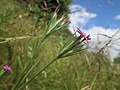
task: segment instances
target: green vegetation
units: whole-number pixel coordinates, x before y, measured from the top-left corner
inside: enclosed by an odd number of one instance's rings
[[[82,38],[74,38],[69,32],[67,28],[68,23],[63,22],[63,17],[61,16],[67,17],[65,13],[67,9],[67,6],[70,2],[70,0],[33,0],[0,0],[0,90],[120,90],[120,74],[119,69],[114,64],[110,62],[109,58],[100,49],[98,53],[87,51],[87,49],[83,50],[84,47],[77,45]],[[2,69],[4,65],[11,65],[13,72],[8,72]],[[58,16],[54,12],[57,6],[62,7],[60,13],[59,11]],[[57,2],[57,4],[52,2],[55,1]],[[44,67],[48,67],[45,70]],[[49,65],[50,61],[52,64]],[[37,1],[40,2],[36,4]],[[80,48],[76,48],[76,46],[79,47]]]

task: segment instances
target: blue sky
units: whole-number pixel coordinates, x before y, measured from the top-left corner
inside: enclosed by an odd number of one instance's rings
[[[86,24],[84,28],[88,28],[95,25],[96,26],[101,26],[107,28],[120,28],[120,20],[118,20],[114,19],[115,16],[120,15],[120,0],[73,0],[73,4],[74,4],[80,5],[86,8],[88,12],[91,12],[96,14],[97,16],[89,21],[90,22]]]

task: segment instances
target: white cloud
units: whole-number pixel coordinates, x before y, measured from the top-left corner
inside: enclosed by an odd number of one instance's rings
[[[90,44],[91,42],[91,47],[92,49],[96,49],[97,46],[98,49],[103,47],[108,41],[109,40],[111,39],[108,37],[112,37],[112,39],[111,43],[110,43],[108,48],[107,49],[107,50],[112,57],[116,57],[120,51],[120,29],[113,29],[107,28],[107,29],[103,27],[101,27],[95,26],[90,28],[86,30],[83,31],[87,34],[90,34],[91,36],[91,40]],[[114,36],[114,37],[111,36],[115,35]]]
[[[114,19],[119,20],[120,20],[120,15],[118,15],[114,17]]]
[[[73,31],[74,33],[73,28],[76,28],[81,27],[81,28],[92,18],[96,17],[96,14],[88,12],[89,11],[85,10],[87,9],[79,5],[70,5],[69,8],[71,12],[69,15],[68,15],[71,22],[69,26],[69,28],[73,34]]]
[[[116,33],[116,31],[120,30],[118,29],[105,28],[100,26],[95,26],[93,27],[92,27],[86,30],[84,30],[86,33],[90,33],[92,36],[92,38],[96,39],[97,35],[99,34],[99,36],[101,36],[100,40],[102,40],[103,42],[104,38],[102,38],[106,36],[100,35],[101,34],[103,34],[111,37],[111,36]],[[120,39],[120,35],[117,33],[115,37],[113,38],[115,38],[119,37]]]

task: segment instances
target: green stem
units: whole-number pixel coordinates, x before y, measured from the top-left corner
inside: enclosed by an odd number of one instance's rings
[[[5,70],[2,69],[0,73],[0,78],[5,72]]]
[[[20,90],[27,85],[33,80],[35,80],[33,79],[37,76],[43,71],[50,66],[53,62],[57,60],[59,58],[55,58],[47,64],[39,71],[29,80],[27,81],[29,82],[27,82],[21,86],[20,87],[19,86],[17,90]]]
[[[13,86],[13,90],[17,90],[15,89],[20,86],[22,82],[26,79],[29,74],[35,67],[39,62],[41,60],[37,60],[37,62],[32,66],[30,67],[32,68],[28,67],[30,68],[26,73],[25,71],[27,70],[24,70],[23,74],[20,79],[19,81],[15,86],[14,88]]]
[[[21,37],[17,37],[5,38],[0,38],[0,39],[4,41],[0,41],[0,44],[6,43],[12,41],[18,40],[27,39],[31,38],[33,36],[19,36]],[[35,36],[32,38],[37,38],[41,36]]]
[[[93,81],[90,86],[90,90],[92,90],[93,86],[94,86],[95,82],[96,81],[99,74],[99,71],[95,76],[93,80]]]
[[[28,67],[26,67],[26,69],[24,69],[23,74],[21,77],[18,83],[16,85],[13,90],[20,86],[19,86],[22,82],[28,75],[29,74],[32,68],[31,67],[38,63],[35,63],[34,65],[32,65],[32,61],[34,60],[39,52],[43,43],[44,43],[45,38],[43,36],[42,41],[40,42],[38,50],[37,48],[35,54],[33,56],[31,60],[31,62],[29,62]],[[27,73],[26,70],[29,69]],[[30,68],[30,69],[29,68]]]
[[[33,55],[33,59],[35,59],[41,49],[41,48],[43,44],[46,39],[44,36],[41,41],[38,46],[38,47]]]

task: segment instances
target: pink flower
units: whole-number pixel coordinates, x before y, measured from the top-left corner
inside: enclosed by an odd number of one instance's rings
[[[12,68],[10,66],[7,65],[3,66],[3,68],[4,70],[12,72]]]
[[[90,36],[90,34],[86,36],[87,35],[83,32],[78,28],[77,27],[77,31],[75,31],[79,33],[82,38],[83,36],[83,38],[82,42],[86,40],[87,41],[91,39]]]

